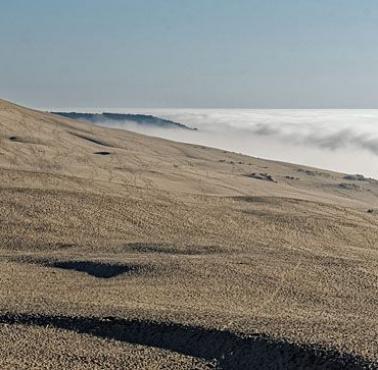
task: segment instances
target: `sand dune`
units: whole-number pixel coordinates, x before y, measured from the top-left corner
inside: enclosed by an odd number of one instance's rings
[[[108,368],[222,368],[226,369],[265,368],[376,368],[378,359],[378,300],[378,180],[250,157],[202,146],[177,143],[121,130],[104,128],[25,108],[0,100],[0,186],[1,274],[0,335],[2,342],[0,369],[54,368],[97,369]],[[30,355],[38,350],[37,358]]]

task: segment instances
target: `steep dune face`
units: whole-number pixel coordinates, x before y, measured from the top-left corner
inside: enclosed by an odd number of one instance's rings
[[[110,355],[122,349],[128,354],[124,360],[142,367],[144,355],[153,364],[170,362],[182,367],[201,366],[214,357],[220,367],[233,369],[231,355],[240,344],[237,361],[241,368],[259,363],[257,348],[261,349],[261,363],[292,366],[310,360],[313,346],[317,346],[323,355],[313,361],[352,367],[377,360],[377,293],[378,184],[375,180],[255,158],[210,148],[172,142],[120,130],[108,129],[25,108],[0,100],[0,242],[2,275],[0,321],[17,326],[16,334],[32,340],[40,329],[54,341],[61,335],[67,342],[66,351],[71,351],[79,339],[83,341],[81,357],[96,367],[99,360],[90,349],[100,346],[96,337],[117,339],[120,343],[106,347],[108,363],[119,369],[119,357]],[[121,317],[118,329],[137,319],[147,336],[157,322],[162,331],[171,322],[176,322],[175,337],[167,335],[161,342],[167,344],[158,350],[156,342],[126,334],[111,336],[86,328],[107,316]],[[196,338],[197,332],[210,342],[223,341],[225,356],[220,352],[196,350],[190,338]],[[240,333],[270,339],[249,353]],[[59,355],[50,359],[48,343],[42,343],[41,360],[58,367],[67,365]],[[2,366],[16,361],[16,345],[9,344]],[[146,348],[143,356],[126,342],[138,343]],[[122,271],[103,279],[100,271]],[[173,351],[178,356],[167,360],[166,349]],[[48,322],[51,329],[39,328],[39,322]],[[0,336],[7,338],[9,329],[3,327]],[[186,325],[193,336],[182,334]],[[295,348],[281,343],[296,342]],[[81,336],[84,332],[94,337]],[[270,349],[275,359],[267,354]]]

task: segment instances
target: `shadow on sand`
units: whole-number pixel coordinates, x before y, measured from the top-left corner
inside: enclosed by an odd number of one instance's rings
[[[46,258],[23,256],[22,257],[10,258],[6,259],[13,262],[39,265],[50,268],[54,268],[75,271],[85,273],[94,277],[108,279],[124,274],[135,275],[154,271],[154,267],[148,264],[118,263],[84,260],[57,260]]]
[[[57,328],[119,341],[156,347],[207,360],[216,362],[218,369],[232,370],[245,369],[362,369],[374,368],[374,364],[369,364],[361,358],[355,356],[308,346],[302,346],[282,341],[275,340],[267,336],[261,335],[243,337],[227,331],[211,330],[199,327],[168,323],[162,323],[124,319],[112,317],[103,318],[35,315],[21,315],[5,314],[0,316],[0,323],[7,324],[18,324],[42,326],[51,326]]]
[[[122,274],[129,273],[135,273],[140,271],[142,266],[134,265],[122,265],[106,263],[99,262],[85,261],[58,261],[54,262],[51,262],[47,265],[50,267],[76,271],[83,272],[95,277],[100,278],[110,278],[115,277]]]

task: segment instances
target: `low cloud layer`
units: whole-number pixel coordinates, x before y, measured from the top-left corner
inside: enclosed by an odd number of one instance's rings
[[[378,110],[254,110],[220,109],[216,110],[155,109],[150,110],[144,109],[134,110],[128,109],[123,111],[135,113],[148,113],[179,122],[198,128],[199,132],[188,132],[184,130],[154,129],[131,127],[135,131],[180,141],[217,147],[265,158],[299,163],[339,171],[363,174],[378,178]]]
[[[303,134],[300,132],[292,132],[284,128],[280,129],[269,124],[259,124],[251,127],[251,131],[254,135],[269,136],[275,136],[290,143],[300,145],[311,145],[315,147],[331,150],[348,149],[357,149],[366,150],[378,156],[378,136],[373,132],[369,134],[367,133],[359,133],[352,129],[346,129],[340,128],[337,132],[324,133],[320,133],[316,130],[307,134]]]

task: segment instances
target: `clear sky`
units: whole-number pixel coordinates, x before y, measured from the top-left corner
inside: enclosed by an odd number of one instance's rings
[[[330,107],[351,108],[378,107],[378,2],[373,0],[122,0],[3,0],[0,6],[0,97],[33,106],[76,107],[179,107],[272,108]]]

